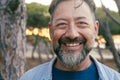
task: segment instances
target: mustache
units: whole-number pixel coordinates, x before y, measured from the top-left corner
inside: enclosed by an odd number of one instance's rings
[[[85,38],[81,38],[77,37],[73,39],[69,38],[60,38],[58,42],[60,43],[58,44],[62,44],[68,42],[68,43],[77,42],[82,42],[84,45],[86,43],[86,39]]]

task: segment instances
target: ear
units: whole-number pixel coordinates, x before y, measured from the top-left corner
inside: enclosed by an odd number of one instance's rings
[[[96,38],[99,32],[99,21],[97,19],[95,22],[95,34],[96,34],[95,36]]]
[[[52,23],[50,22],[49,21],[48,25],[50,38],[52,39],[52,30],[53,32],[52,27]]]

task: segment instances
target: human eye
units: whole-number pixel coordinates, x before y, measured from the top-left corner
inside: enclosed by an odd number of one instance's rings
[[[79,24],[82,25],[88,25],[88,23],[86,22],[80,21]]]
[[[56,23],[56,27],[61,28],[65,28],[67,25],[67,23],[62,22],[57,24]]]
[[[80,27],[87,27],[88,25],[88,23],[83,21],[81,21],[77,23],[77,26]]]

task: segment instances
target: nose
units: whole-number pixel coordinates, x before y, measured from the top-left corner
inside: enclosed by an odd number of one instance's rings
[[[65,34],[65,37],[72,39],[73,39],[79,36],[79,33],[77,29],[74,24],[71,24]]]

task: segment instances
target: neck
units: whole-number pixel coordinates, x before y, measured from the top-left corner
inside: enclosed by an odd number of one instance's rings
[[[83,70],[87,68],[91,65],[92,61],[91,62],[90,58],[88,54],[85,59],[78,65],[71,67],[70,67],[63,65],[59,59],[58,58],[56,64],[55,62],[55,67],[57,67],[59,69],[67,71],[78,71]]]

